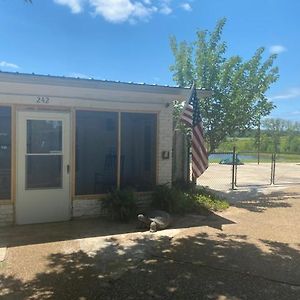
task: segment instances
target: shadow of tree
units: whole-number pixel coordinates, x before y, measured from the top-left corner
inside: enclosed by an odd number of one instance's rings
[[[38,244],[52,242],[63,241],[91,237],[95,237],[113,235],[127,233],[138,232],[141,230],[136,228],[136,222],[124,223],[120,223],[114,222],[108,218],[104,217],[99,218],[83,219],[77,219],[65,222],[39,224],[25,225],[19,225],[0,228],[0,246],[11,246],[9,247],[33,244]]]
[[[116,238],[107,238],[108,246],[95,251],[87,252],[82,250],[71,253],[62,253],[51,254],[48,258],[48,271],[38,274],[31,280],[24,282],[16,277],[0,275],[0,295],[5,299],[265,299],[300,299],[300,254],[299,249],[294,248],[287,244],[266,240],[262,240],[256,245],[244,235],[227,235],[223,233],[218,233],[213,236],[209,236],[205,233],[190,235],[183,231],[181,235],[176,236],[172,239],[164,236],[151,235],[133,238],[129,243],[124,243]]]
[[[290,208],[292,204],[287,201],[288,198],[299,197],[299,193],[286,191],[275,191],[268,194],[263,193],[260,188],[253,187],[248,190],[244,191],[237,190],[226,192],[228,193],[218,191],[214,191],[215,193],[229,201],[231,206],[235,206],[236,207],[245,209],[252,212],[256,212],[263,213],[266,209],[271,208]]]
[[[27,245],[40,244],[52,242],[64,241],[84,238],[112,236],[120,234],[141,232],[141,229],[137,227],[137,222],[133,221],[128,223],[122,223],[114,222],[107,218],[102,217],[96,219],[74,220],[67,222],[15,226],[3,228],[0,228],[0,247],[13,247]],[[175,216],[172,224],[172,228],[183,228],[201,226],[210,226],[219,229],[221,229],[224,224],[233,224],[233,222],[216,214],[212,213],[210,215],[206,216],[195,215]],[[143,231],[147,231],[146,227]]]

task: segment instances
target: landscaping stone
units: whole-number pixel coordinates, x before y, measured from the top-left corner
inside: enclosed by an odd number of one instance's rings
[[[6,253],[7,249],[6,247],[1,247],[0,250],[0,262],[3,262],[4,261],[6,257]]]

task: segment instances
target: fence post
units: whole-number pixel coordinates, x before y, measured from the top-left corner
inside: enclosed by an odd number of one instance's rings
[[[271,170],[270,181],[270,185],[272,185],[273,171],[273,157],[274,153],[272,153],[271,158]]]
[[[235,175],[236,171],[235,167],[236,163],[235,164],[236,156],[236,148],[234,145],[233,149],[232,164],[232,176],[231,189],[234,190],[235,188]]]
[[[274,185],[275,184],[275,180],[276,166],[276,153],[274,153],[273,166],[274,164],[273,169],[273,180],[272,184]]]
[[[276,160],[276,153],[272,153],[271,164],[271,172],[270,185],[274,185],[275,183],[275,176]]]
[[[236,188],[237,186],[237,156],[236,154],[236,158],[235,171],[235,177],[234,184]]]

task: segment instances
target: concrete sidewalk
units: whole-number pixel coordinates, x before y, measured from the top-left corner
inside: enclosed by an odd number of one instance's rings
[[[28,235],[36,226],[17,227],[21,241],[16,237],[6,238],[9,245],[6,262],[0,266],[0,293],[6,299],[220,299],[300,299],[300,190],[297,186],[276,193],[255,197],[237,197],[234,201],[234,206],[221,214],[204,217],[191,216],[178,220],[175,228],[151,234],[147,232],[139,232],[130,224],[122,226],[96,220],[82,221],[72,223],[44,225],[43,231],[51,235],[42,239],[42,234],[37,234],[31,244]],[[61,231],[65,225],[65,232]]]

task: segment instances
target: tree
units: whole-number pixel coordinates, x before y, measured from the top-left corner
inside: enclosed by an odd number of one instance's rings
[[[273,147],[272,151],[279,152],[280,148],[280,138],[283,134],[286,126],[285,120],[268,118],[270,119],[266,119],[263,121],[263,125],[266,130],[269,137],[271,137]]]
[[[175,60],[174,64],[170,68],[175,82],[183,87],[191,86],[193,80],[198,88],[204,88],[213,91],[213,96],[205,99],[200,99],[201,112],[206,133],[207,145],[212,153],[227,136],[234,136],[258,125],[260,118],[269,114],[275,106],[266,98],[265,93],[268,89],[278,78],[278,68],[273,66],[276,55],[274,54],[263,61],[264,48],[262,47],[256,50],[255,54],[250,59],[245,61],[239,56],[226,57],[227,44],[221,40],[223,28],[227,20],[224,18],[219,21],[213,31],[201,30],[197,32],[197,38],[195,42],[190,44],[185,41],[178,43],[173,35],[170,40],[170,44]]]
[[[276,118],[268,118],[263,120],[262,124],[267,136],[269,137],[271,147],[270,150],[277,152],[299,152],[300,147],[299,146],[300,127],[300,123],[282,119]]]

